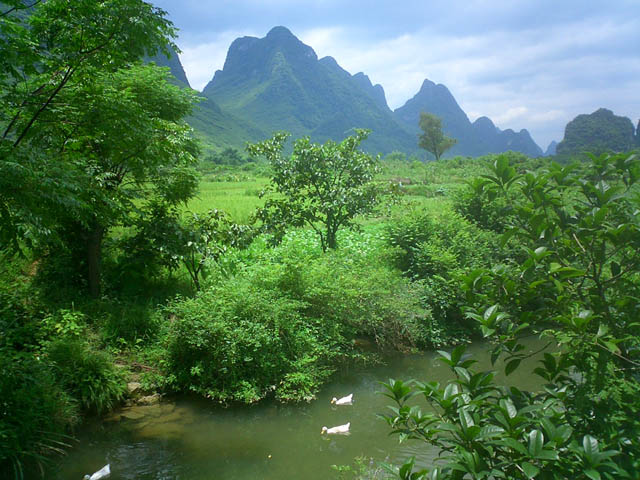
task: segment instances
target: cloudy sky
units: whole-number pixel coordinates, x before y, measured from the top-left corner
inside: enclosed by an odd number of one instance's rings
[[[362,71],[385,89],[389,106],[394,110],[416,94],[425,78],[446,85],[471,120],[486,114],[499,128],[528,129],[537,143],[544,149],[551,140],[561,141],[566,123],[581,113],[590,113],[601,107],[609,108],[619,115],[629,116],[636,125],[640,116],[640,0],[394,0],[314,0],[149,0],[169,13],[169,17],[180,30],[177,42],[182,51],[180,57],[192,87],[201,90],[223,64],[230,43],[239,36],[264,37],[273,26],[282,25],[315,50],[319,58],[332,55],[341,66],[353,74]]]

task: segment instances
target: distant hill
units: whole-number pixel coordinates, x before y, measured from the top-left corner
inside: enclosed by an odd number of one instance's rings
[[[275,27],[264,38],[246,37],[236,39],[230,46],[223,69],[216,72],[212,80],[203,90],[204,95],[238,118],[252,120],[267,136],[277,130],[287,130],[295,137],[310,135],[314,141],[324,141],[330,138],[340,140],[350,133],[354,127],[372,129],[372,134],[364,146],[370,150],[386,153],[395,150],[417,150],[416,143],[412,135],[395,122],[387,105],[381,85],[373,86],[364,74],[352,75],[338,65],[334,58],[328,57],[318,59],[313,49],[303,43],[284,27]]]
[[[534,157],[542,155],[542,150],[533,140],[528,131],[524,129],[517,133],[510,129],[502,131],[496,127],[488,117],[480,117],[475,122],[471,123],[466,114],[460,107],[453,96],[445,86],[425,79],[419,92],[403,106],[394,111],[395,118],[408,129],[417,135],[419,131],[418,123],[421,111],[428,112],[437,115],[442,119],[443,129],[447,135],[457,139],[457,143],[447,154],[452,155],[460,155],[477,156],[489,153],[498,153],[510,150],[519,151]]]
[[[499,130],[488,117],[481,117],[472,123],[445,86],[425,80],[419,92],[402,107],[392,112],[387,103],[383,87],[372,83],[368,76],[361,72],[351,75],[331,56],[318,59],[313,49],[299,40],[286,27],[274,27],[264,38],[244,37],[236,39],[229,48],[223,69],[217,71],[202,92],[203,100],[188,120],[209,150],[220,150],[230,146],[243,149],[245,143],[267,138],[275,131],[287,130],[295,137],[309,135],[314,141],[322,142],[328,139],[339,141],[351,133],[354,127],[372,129],[371,137],[362,145],[367,151],[384,153],[399,151],[427,156],[417,145],[419,113],[424,110],[442,117],[445,131],[459,141],[447,155],[475,156],[512,150],[535,156],[543,154],[527,131]],[[189,84],[178,56],[173,52],[171,56],[157,55],[150,59],[159,65],[168,66],[176,79],[176,83],[187,88]]]
[[[598,154],[609,151],[616,152],[622,152],[632,150],[638,146],[638,139],[634,132],[634,126],[629,118],[615,115],[611,110],[601,108],[590,114],[581,114],[568,123],[565,128],[564,138],[557,146],[557,154],[564,156],[581,154],[587,152]]]
[[[205,150],[221,150],[227,147],[233,147],[242,148],[247,141],[256,141],[264,137],[264,132],[254,127],[250,121],[238,119],[223,110],[212,100],[201,95],[201,101],[195,106],[193,114],[187,118],[188,123],[194,128],[196,135],[203,143]],[[170,55],[168,56],[161,52],[151,57],[146,58],[145,61],[154,63],[159,66],[169,67],[176,85],[185,88],[191,88],[178,55],[173,49],[169,47]]]
[[[551,156],[556,155],[556,152],[558,143],[554,140],[555,141],[551,141],[546,150],[544,154],[546,156]]]

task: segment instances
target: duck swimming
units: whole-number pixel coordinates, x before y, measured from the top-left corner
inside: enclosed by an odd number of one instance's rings
[[[321,434],[349,434],[350,426],[350,421],[346,424],[328,428],[324,425],[321,430]]]
[[[353,397],[353,393],[339,399],[335,398],[337,397],[332,398],[332,399],[330,403],[334,405],[352,405]]]
[[[110,474],[110,464],[106,464],[103,468],[96,472],[91,475],[88,475],[88,474],[84,476],[83,480],[98,480],[106,478],[111,475]]]

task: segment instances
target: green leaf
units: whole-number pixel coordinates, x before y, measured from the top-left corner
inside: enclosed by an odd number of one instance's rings
[[[599,450],[598,440],[590,435],[585,435],[583,438],[583,446],[587,459],[592,463],[594,459]]]
[[[492,318],[491,317],[495,316],[495,314],[498,308],[498,304],[492,306],[485,310],[483,317],[485,321],[487,321]]]
[[[501,427],[493,425],[482,427],[478,435],[478,438],[491,438],[498,437],[503,434],[505,430]]]
[[[507,446],[520,453],[524,455],[528,455],[527,449],[520,443],[514,439],[510,437],[506,437],[508,438],[501,439],[501,442]]]
[[[459,394],[459,388],[457,384],[453,383],[449,383],[445,388],[443,398],[446,400],[451,398]]]
[[[601,476],[600,473],[593,469],[586,469],[584,472],[584,474],[592,480],[601,480]]]
[[[460,345],[455,348],[454,349],[451,354],[451,360],[452,364],[457,365],[462,357],[466,349],[466,345]]]
[[[557,461],[559,458],[558,453],[554,450],[544,449],[535,457],[538,459],[554,461]]]
[[[524,472],[528,479],[531,479],[535,477],[540,471],[540,469],[531,463],[525,462],[522,464],[522,468]]]
[[[460,422],[463,428],[463,430],[467,430],[470,426],[471,427],[475,425],[473,418],[470,413],[469,413],[467,408],[464,408],[460,410],[459,415]]]
[[[507,414],[511,419],[515,417],[517,414],[517,410],[511,399],[507,398],[507,399],[500,400],[499,405],[505,410]]]
[[[521,359],[514,359],[510,361],[506,364],[505,371],[505,375],[510,375],[513,371],[517,369],[521,362]]]
[[[530,454],[536,458],[542,451],[544,442],[544,436],[542,432],[536,429],[530,432],[529,437],[528,449]]]

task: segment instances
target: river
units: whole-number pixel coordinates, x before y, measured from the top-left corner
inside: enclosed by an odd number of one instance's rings
[[[408,441],[399,446],[397,437],[390,436],[387,424],[375,415],[387,411],[391,401],[382,395],[380,382],[390,378],[447,381],[451,372],[439,362],[435,352],[393,357],[384,364],[360,370],[343,371],[319,393],[315,402],[299,405],[284,405],[272,402],[246,407],[222,408],[204,400],[184,397],[150,407],[136,407],[114,417],[119,421],[88,421],[77,435],[78,439],[71,451],[48,472],[47,477],[57,480],[82,479],[84,474],[96,471],[109,462],[111,466],[111,480],[188,480],[303,479],[308,480],[337,478],[331,465],[352,465],[355,457],[365,457],[365,463],[375,465],[382,461],[399,462],[410,456],[415,456],[420,464],[429,464],[435,453],[424,443]],[[524,364],[508,378],[508,383],[523,388],[535,388],[541,383]],[[468,351],[478,362],[477,369],[490,369],[488,346],[483,343],[469,346]],[[351,422],[351,435],[320,435],[322,426],[331,427]],[[354,393],[353,406],[331,407],[330,398],[343,396]],[[527,346],[532,352],[542,345],[539,340],[527,341]]]

